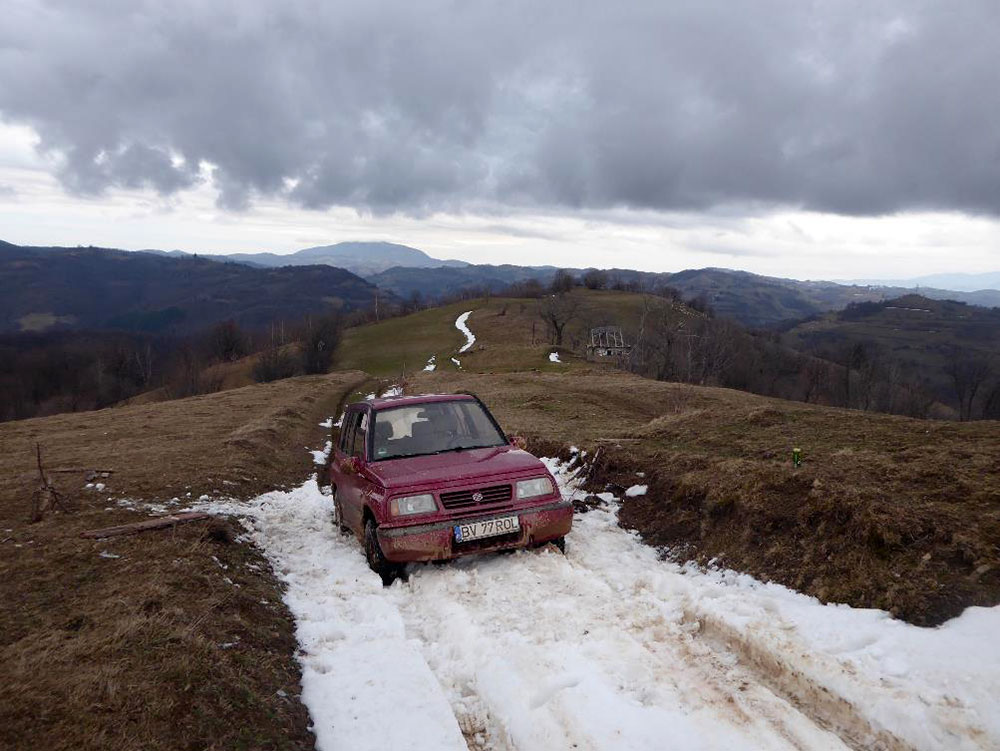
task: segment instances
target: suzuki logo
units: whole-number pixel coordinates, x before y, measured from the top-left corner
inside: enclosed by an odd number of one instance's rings
[[[484,498],[482,492],[474,492],[472,495],[472,500],[477,503],[483,502]]]

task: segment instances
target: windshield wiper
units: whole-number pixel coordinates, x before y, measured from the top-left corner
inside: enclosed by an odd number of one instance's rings
[[[471,446],[460,446],[443,449],[433,452],[435,454],[440,454],[444,453],[478,449],[483,448],[491,448],[496,446],[490,445],[475,445]]]

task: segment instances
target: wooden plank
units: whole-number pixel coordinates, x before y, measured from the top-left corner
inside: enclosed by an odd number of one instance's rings
[[[102,539],[108,537],[136,534],[145,531],[173,527],[179,524],[205,520],[212,518],[210,514],[199,512],[185,512],[128,524],[94,530],[85,531],[80,533],[81,537],[91,539]]]

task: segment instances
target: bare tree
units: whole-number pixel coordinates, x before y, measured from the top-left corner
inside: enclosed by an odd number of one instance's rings
[[[570,292],[576,285],[576,280],[570,272],[566,270],[558,270],[554,276],[550,285],[550,289],[553,293],[560,294]]]
[[[599,269],[589,269],[583,276],[583,283],[588,289],[595,290],[603,289],[607,286],[608,280],[607,273]]]
[[[572,295],[564,293],[544,297],[539,304],[539,315],[546,324],[549,330],[551,343],[557,346],[562,346],[566,326],[577,317],[580,309],[580,300]]]
[[[223,362],[235,361],[246,355],[249,349],[248,339],[232,319],[214,325],[209,333],[208,344],[212,356]]]
[[[311,324],[303,342],[303,371],[307,374],[317,374],[326,373],[329,369],[336,351],[340,344],[342,325],[340,317],[336,314],[331,314],[323,317]]]
[[[801,371],[801,377],[803,388],[803,400],[808,403],[819,400],[820,395],[829,388],[830,368],[827,363],[811,357]]]
[[[952,383],[954,392],[959,403],[959,420],[971,420],[973,405],[977,394],[984,383],[988,381],[992,371],[991,363],[984,355],[968,352],[958,347],[953,347],[950,351],[946,368]]]
[[[986,394],[983,403],[982,415],[984,419],[993,420],[1000,420],[1000,381],[996,381],[991,388]]]

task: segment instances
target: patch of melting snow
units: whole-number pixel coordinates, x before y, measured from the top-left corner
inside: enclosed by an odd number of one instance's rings
[[[122,556],[106,551],[102,551],[99,553],[99,557],[107,559],[118,559]]]
[[[436,370],[436,355],[432,355],[429,359],[423,370],[428,372]]]
[[[549,355],[549,361],[555,363],[561,363],[560,357],[558,352],[551,352]]]
[[[635,497],[645,495],[647,491],[648,487],[647,485],[634,485],[629,487],[625,492],[626,497]]]
[[[453,357],[452,356],[451,361],[457,366],[455,367],[461,368],[461,362],[457,359]]]
[[[138,502],[124,497],[116,500],[118,507],[137,512],[146,512],[152,514],[163,514],[174,510],[169,508],[167,504],[163,503],[149,502]],[[206,495],[205,500],[210,500]]]
[[[346,414],[346,412],[342,412],[340,416],[337,420],[333,425],[333,427],[337,427],[338,428],[342,427],[343,421]]]
[[[295,617],[303,676],[302,700],[311,713],[319,749],[465,749],[557,749],[845,748],[838,737],[815,722],[815,696],[838,708],[855,745],[869,745],[873,733],[888,733],[914,749],[1000,747],[1000,652],[993,647],[1000,626],[1000,608],[973,608],[937,629],[921,629],[893,620],[885,612],[832,605],[733,571],[707,570],[661,561],[657,551],[617,524],[618,499],[611,493],[597,494],[608,503],[576,517],[564,557],[552,549],[467,558],[442,566],[411,566],[409,580],[386,589],[366,565],[360,545],[333,530],[331,498],[321,493],[314,478],[296,490],[267,493],[250,502],[214,502],[200,510],[238,515],[287,587],[283,599]],[[546,460],[566,498],[583,492],[574,472],[556,460]],[[775,677],[758,673],[760,662],[782,666],[777,679],[800,711],[769,687]],[[381,707],[394,707],[393,722],[385,723]]]
[[[332,450],[333,445],[331,440],[327,440],[323,449],[321,450],[313,450],[309,452],[312,455],[314,464],[320,466],[325,466]]]
[[[461,314],[455,321],[455,327],[466,336],[466,343],[460,348],[459,353],[463,353],[470,349],[475,342],[476,338],[467,326],[467,322],[470,316],[473,311],[468,311]]]
[[[329,428],[333,427],[333,417],[331,416],[324,421],[319,424],[319,426],[325,428]]]
[[[385,398],[398,397],[403,395],[403,387],[394,384],[388,388],[385,392],[381,394],[381,398]]]

